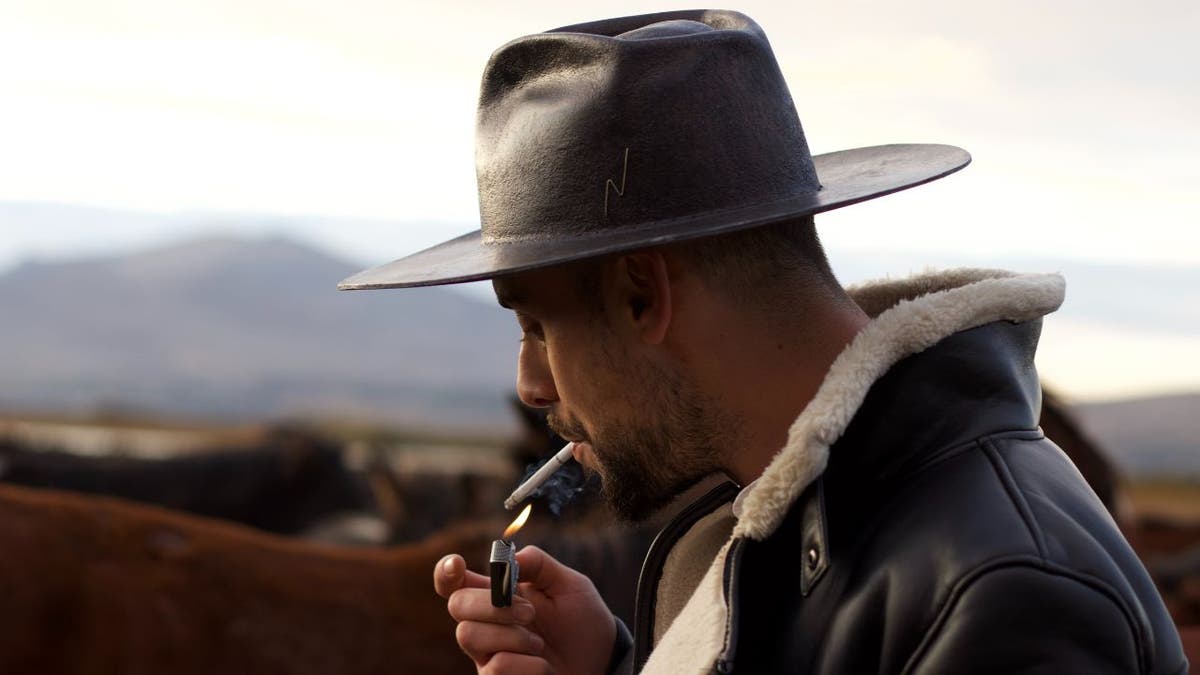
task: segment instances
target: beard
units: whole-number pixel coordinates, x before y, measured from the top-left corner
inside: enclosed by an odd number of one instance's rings
[[[719,449],[737,428],[715,403],[678,373],[644,363],[626,371],[621,391],[647,393],[645,405],[633,407],[645,416],[638,420],[601,420],[590,435],[578,419],[548,415],[548,425],[561,436],[586,440],[592,448],[601,482],[601,497],[617,518],[627,522],[641,521],[668,504],[678,495],[720,468]]]

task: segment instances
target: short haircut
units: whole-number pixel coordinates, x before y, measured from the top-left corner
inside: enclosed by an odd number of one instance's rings
[[[681,243],[677,248],[692,263],[697,274],[716,290],[728,292],[741,301],[785,290],[803,290],[802,285],[820,284],[837,286],[837,282],[816,232],[814,218],[810,215],[722,235]]]
[[[791,305],[789,300],[815,291],[827,296],[834,291],[840,294],[841,288],[833,273],[824,250],[818,238],[813,216],[804,216],[766,225],[714,236],[671,244],[671,250],[680,255],[706,285],[740,303],[770,313]],[[579,262],[575,269],[576,289],[580,300],[596,310],[602,309],[601,288],[602,263],[601,259]]]

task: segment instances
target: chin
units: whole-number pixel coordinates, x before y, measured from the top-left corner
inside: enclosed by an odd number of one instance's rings
[[[619,482],[602,474],[601,495],[608,508],[618,520],[627,523],[637,523],[647,519],[671,503],[681,494],[702,480],[704,476],[691,477],[678,481],[669,487],[658,489],[635,477]]]

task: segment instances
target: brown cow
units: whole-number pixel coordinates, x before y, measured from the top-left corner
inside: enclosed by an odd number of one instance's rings
[[[251,674],[302,673],[356,674],[411,672],[474,672],[473,667],[454,642],[454,626],[431,584],[433,566],[446,553],[463,553],[473,569],[484,572],[491,543],[512,516],[501,511],[489,519],[457,525],[421,542],[378,549],[348,548],[281,537],[242,526],[116,499],[52,490],[0,485],[0,673],[88,674],[193,673],[231,672]],[[634,531],[555,520],[542,512],[516,538],[519,545],[537,544],[595,579],[619,615],[631,621],[633,591],[640,562],[654,528]]]
[[[504,523],[481,523],[407,546],[375,550],[341,548],[283,538],[243,527],[108,498],[10,486],[0,487],[0,673],[115,675],[229,673],[255,675],[302,673],[349,674],[474,672],[453,641],[454,625],[430,584],[435,561],[448,552],[480,552],[473,566],[480,567],[490,540]]]
[[[240,527],[110,499],[0,486],[0,601],[5,608],[0,623],[0,672],[79,673],[198,673],[202,672],[277,673],[473,672],[470,662],[457,650],[443,600],[433,595],[429,577],[435,561],[447,552],[465,553],[475,569],[482,568],[490,542],[508,518],[501,516],[461,525],[420,543],[379,550],[347,549],[289,540]],[[627,533],[604,526],[584,509],[561,523],[539,517],[517,538],[520,544],[537,543],[592,576],[618,612],[628,618],[624,595],[631,598],[640,554],[654,529]]]

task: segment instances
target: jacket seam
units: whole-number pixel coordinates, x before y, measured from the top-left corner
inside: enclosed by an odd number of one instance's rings
[[[997,476],[1022,520],[1025,524],[1029,534],[1035,545],[1039,556],[1043,561],[1047,560],[1048,550],[1042,531],[1030,507],[1005,461],[994,444],[992,437],[980,438],[980,446],[984,454],[992,465]]]
[[[847,570],[849,574],[857,573],[862,557],[862,549],[870,546],[873,539],[879,530],[887,526],[887,515],[891,510],[891,505],[906,498],[907,490],[911,489],[915,478],[937,466],[964,456],[973,451],[981,451],[986,455],[986,451],[982,448],[981,441],[998,438],[1015,438],[1021,440],[1035,441],[1046,438],[1040,429],[1017,428],[1000,431],[942,447],[935,454],[939,455],[936,460],[925,463],[892,479],[895,484],[907,487],[891,490],[891,495],[876,509],[877,515],[866,525],[853,550],[848,551],[845,557],[849,559]],[[834,561],[827,554],[828,568],[832,569]]]
[[[858,559],[860,548],[870,546],[875,532],[886,525],[887,516],[893,503],[903,500],[917,477],[942,464],[962,457],[973,451],[982,451],[986,454],[981,445],[982,440],[997,438],[1014,438],[1033,441],[1043,439],[1044,435],[1037,429],[1009,429],[946,446],[934,453],[939,455],[936,460],[921,465],[911,470],[889,479],[889,484],[903,486],[889,490],[890,496],[877,507],[877,514],[865,528],[855,550],[850,552],[851,559]],[[827,566],[832,567],[832,559]]]
[[[1027,428],[1010,429],[973,437],[942,446],[936,451],[929,453],[932,459],[917,465],[905,471],[898,473],[888,480],[902,483],[907,482],[928,470],[959,457],[975,449],[980,449],[981,441],[995,439],[1013,439],[1033,441],[1044,439],[1044,433],[1037,427],[1031,429]]]
[[[995,571],[1024,568],[1072,581],[1093,591],[1111,601],[1124,618],[1132,640],[1139,673],[1146,673],[1146,663],[1143,657],[1143,640],[1132,611],[1112,586],[1098,577],[1067,568],[1061,565],[1028,555],[1002,557],[983,563],[961,577],[941,604],[934,619],[902,670],[902,675],[909,675],[915,671],[943,630],[962,596],[978,581]]]
[[[997,472],[1026,523],[1036,544],[1043,563],[1047,568],[1068,569],[1049,560],[1048,547],[1045,542],[1044,535],[1033,514],[1032,510],[1000,450],[993,442],[997,436],[990,436],[980,439],[985,446],[985,454],[996,468]],[[1142,628],[1142,624],[1135,619],[1135,614],[1120,595],[1106,582],[1096,577],[1079,572],[1073,572],[1079,576],[1093,579],[1094,583],[1102,586],[1111,592],[1111,596],[1124,610],[1135,637],[1139,666],[1144,669],[1146,664],[1152,657],[1148,651],[1148,638]],[[1044,434],[1039,427],[1038,432],[1044,438]]]

